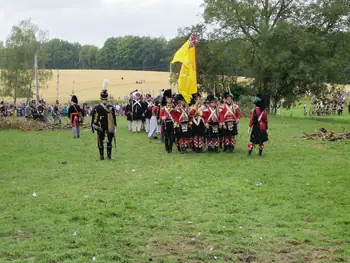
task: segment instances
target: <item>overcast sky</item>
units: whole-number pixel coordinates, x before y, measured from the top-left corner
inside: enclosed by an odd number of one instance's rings
[[[49,38],[59,38],[74,42],[76,41],[82,44],[94,44],[101,47],[106,39],[111,36],[136,35],[142,36],[147,35],[155,37],[163,36],[169,38],[176,36],[178,27],[189,26],[198,22],[202,21],[201,15],[202,9],[200,6],[204,0],[56,0],[0,0],[0,40],[5,40],[10,31],[12,26],[16,24],[21,20],[30,18],[41,28],[49,31]]]

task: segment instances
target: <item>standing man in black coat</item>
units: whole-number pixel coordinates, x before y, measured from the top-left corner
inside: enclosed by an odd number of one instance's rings
[[[131,132],[132,130],[132,100],[130,97],[129,103],[126,105],[125,110],[125,114],[127,118],[128,124],[128,131]]]
[[[140,94],[139,92],[135,92],[133,101],[132,106],[132,130],[134,133],[139,132],[141,131],[142,121],[142,119],[144,115],[144,107],[142,102],[140,99]]]
[[[107,80],[104,80],[103,87],[102,91],[100,95],[101,103],[94,108],[92,112],[92,117],[91,124],[92,132],[97,131],[97,142],[99,150],[100,156],[100,160],[104,160],[104,140],[107,135],[107,159],[111,161],[112,147],[112,141],[116,133],[116,129],[117,125],[116,118],[115,109],[112,105],[108,103],[108,96],[107,87],[109,83]]]

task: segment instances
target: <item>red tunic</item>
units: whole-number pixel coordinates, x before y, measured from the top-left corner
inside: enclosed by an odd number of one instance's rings
[[[158,106],[154,105],[152,109],[152,116],[158,116],[158,112],[159,110]]]
[[[177,118],[176,122],[178,123],[189,122],[190,119],[189,118],[188,109],[181,106],[177,106],[176,108],[177,114]]]
[[[218,123],[220,120],[219,112],[217,108],[211,108],[210,106],[203,112],[203,116],[204,118],[205,124],[212,123]]]
[[[220,112],[220,123],[222,124],[227,121],[230,121],[239,122],[241,116],[240,115],[240,111],[238,105],[234,104],[231,105],[225,104],[222,108]]]
[[[203,115],[205,108],[203,105],[199,105],[197,108],[197,106],[193,106],[190,111],[190,114],[191,122],[195,123],[197,126],[201,123],[200,122],[206,123],[204,121]]]
[[[258,120],[260,127],[261,130],[266,130],[266,124],[268,123],[268,119],[266,111],[263,111],[261,114],[261,111],[259,107],[256,107],[255,109],[257,117],[258,115]],[[254,114],[254,110],[253,110],[250,115],[249,128],[252,128],[253,124]]]
[[[167,121],[172,120],[174,122],[176,122],[178,113],[177,112],[174,108],[173,105],[169,104],[167,106],[163,106],[160,111],[160,119]]]

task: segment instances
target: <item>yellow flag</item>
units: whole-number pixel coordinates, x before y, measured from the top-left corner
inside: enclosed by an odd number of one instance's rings
[[[197,83],[196,60],[196,38],[195,34],[192,34],[189,40],[185,42],[185,43],[176,53],[171,63],[181,62],[182,64],[181,70],[178,81],[179,93],[182,94],[188,104],[190,101],[191,95],[197,92]]]
[[[184,44],[175,54],[173,59],[171,63],[173,64],[177,62],[179,62],[183,63],[188,61],[188,52],[190,44],[190,42],[189,40],[184,43]]]

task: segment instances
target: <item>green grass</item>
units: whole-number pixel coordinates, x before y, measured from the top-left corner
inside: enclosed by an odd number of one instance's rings
[[[80,140],[72,140],[70,132],[36,132],[0,131],[0,262],[75,262],[148,262],[151,257],[154,262],[333,262],[350,262],[350,193],[349,188],[350,142],[331,142],[309,141],[298,138],[304,132],[311,132],[321,127],[334,131],[350,130],[350,118],[293,118],[281,117],[270,117],[270,141],[262,158],[255,154],[249,159],[247,155],[247,118],[242,121],[236,154],[165,154],[162,144],[148,141],[145,134],[128,134],[125,119],[119,119],[118,138],[118,152],[113,154],[114,161],[99,161],[95,135],[84,131]],[[32,196],[33,192],[37,192],[37,197]]]

